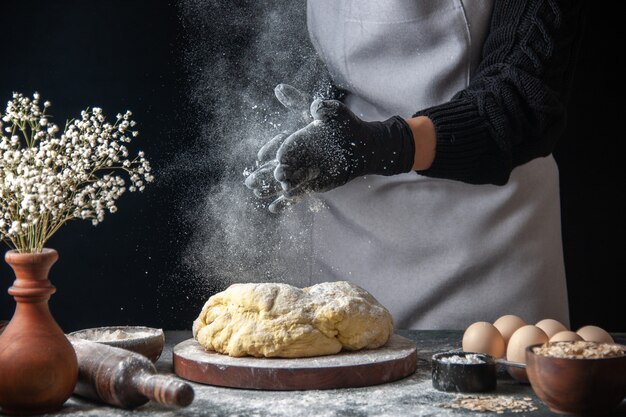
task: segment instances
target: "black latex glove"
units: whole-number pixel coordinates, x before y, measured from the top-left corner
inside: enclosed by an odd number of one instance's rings
[[[283,196],[283,191],[280,184],[274,177],[274,171],[278,164],[276,157],[276,153],[278,149],[282,144],[293,132],[282,132],[274,137],[259,150],[257,156],[257,168],[245,179],[245,185],[252,190],[257,197],[264,198]],[[308,124],[312,119],[309,113],[310,102],[306,95],[301,92],[297,89],[287,84],[280,84],[275,87],[274,92],[276,97],[281,103],[284,106],[299,117],[303,125]],[[270,211],[275,212],[279,211],[286,206],[295,202],[288,199],[282,199],[271,207]]]
[[[297,201],[308,193],[327,191],[342,185],[357,177],[371,174],[382,175],[392,175],[408,172],[412,169],[415,149],[412,132],[405,120],[397,116],[381,122],[367,122],[360,119],[341,102],[334,100],[315,100],[311,105],[311,111],[314,121],[282,141],[276,155],[278,163],[274,171],[274,176],[282,186],[283,194],[270,205],[270,211]]]

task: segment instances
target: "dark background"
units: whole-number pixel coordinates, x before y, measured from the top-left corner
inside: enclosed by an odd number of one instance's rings
[[[94,228],[89,222],[74,221],[63,228],[47,245],[58,250],[61,255],[50,276],[59,291],[49,302],[54,316],[65,331],[95,326],[133,324],[176,329],[188,329],[209,293],[189,280],[180,261],[180,250],[192,230],[183,220],[184,200],[195,197],[193,183],[211,181],[210,171],[177,176],[169,167],[177,154],[194,145],[197,129],[188,96],[188,77],[195,70],[185,65],[184,52],[187,42],[176,2],[142,0],[124,1],[54,1],[4,0],[0,12],[0,31],[3,40],[0,55],[0,100],[3,109],[13,90],[29,94],[36,90],[53,103],[51,111],[59,125],[88,106],[100,106],[111,116],[130,108],[141,132],[131,149],[143,149],[155,170],[156,181],[142,193],[126,193],[119,201],[119,211]],[[626,115],[619,98],[623,97],[622,63],[624,30],[617,13],[606,13],[600,8],[587,7],[587,24],[571,95],[568,126],[555,152],[561,175],[563,233],[572,327],[593,323],[612,331],[626,331],[623,296],[616,288],[624,274],[624,221],[622,156],[617,145],[625,137],[621,127]],[[0,319],[10,319],[15,303],[5,292],[13,280],[13,272],[1,262]]]

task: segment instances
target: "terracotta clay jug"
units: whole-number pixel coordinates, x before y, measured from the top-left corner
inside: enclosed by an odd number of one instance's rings
[[[44,248],[41,253],[20,253],[14,250],[6,252],[5,259],[15,272],[16,280],[8,292],[13,296],[17,304],[13,317],[0,336],[0,407],[2,414],[27,415],[41,414],[58,410],[73,392],[78,376],[77,358],[72,346],[50,313],[48,303],[50,297],[56,290],[48,279],[48,272],[58,258],[56,250]]]

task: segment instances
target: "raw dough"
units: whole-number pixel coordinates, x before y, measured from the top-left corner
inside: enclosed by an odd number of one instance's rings
[[[232,285],[224,291],[209,298],[193,325],[193,336],[206,349],[233,356],[279,357],[292,358],[334,354],[342,350],[373,349],[384,345],[393,333],[393,321],[389,312],[367,291],[349,282],[341,281],[318,284],[302,289],[282,283],[240,284]]]

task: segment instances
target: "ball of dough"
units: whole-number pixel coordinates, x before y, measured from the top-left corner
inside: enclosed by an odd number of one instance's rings
[[[206,349],[233,356],[278,357],[293,358],[333,354],[343,350],[373,349],[384,345],[393,333],[393,321],[389,312],[367,291],[349,282],[341,281],[318,284],[302,289],[287,284],[275,283],[261,283],[233,284],[224,291],[210,297],[193,325],[193,336]]]

